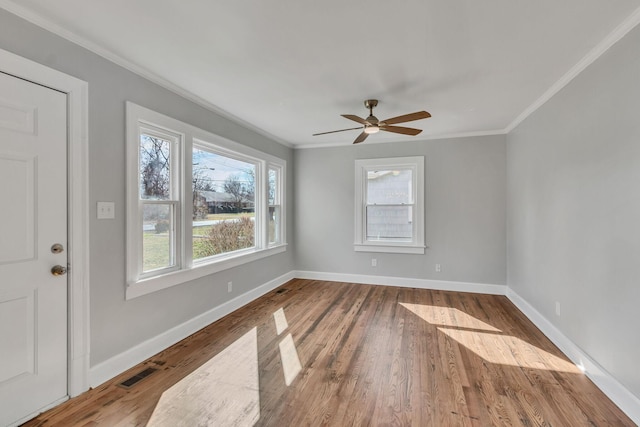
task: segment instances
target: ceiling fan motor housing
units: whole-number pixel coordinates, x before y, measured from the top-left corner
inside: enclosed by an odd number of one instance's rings
[[[379,121],[373,114],[372,112],[373,108],[377,106],[378,102],[379,101],[374,99],[364,100],[365,107],[369,109],[370,113],[366,120],[368,124],[364,126],[366,127],[364,128],[372,127],[378,127]]]

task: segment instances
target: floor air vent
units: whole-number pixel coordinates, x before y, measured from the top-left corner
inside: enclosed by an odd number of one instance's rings
[[[150,368],[147,368],[141,372],[126,380],[118,385],[122,387],[128,389],[130,388],[137,383],[157,370],[157,369],[149,367]]]

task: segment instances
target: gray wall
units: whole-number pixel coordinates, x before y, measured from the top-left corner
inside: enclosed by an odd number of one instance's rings
[[[363,144],[356,146],[295,150],[296,202],[295,206],[296,226],[295,230],[296,266],[299,270],[497,284],[506,284],[505,178],[506,170],[505,136],[418,141],[405,141],[389,144]],[[425,195],[426,243],[429,247],[423,255],[391,254],[354,252],[354,161],[358,159],[407,156],[425,155]],[[442,265],[441,273],[434,272],[436,262]],[[371,267],[371,258],[377,258],[377,267]]]
[[[640,334],[637,329],[640,322],[640,60],[640,28],[636,28],[507,136],[508,223],[508,285],[527,301],[638,397],[640,397]],[[560,317],[555,314],[555,301],[561,302]]]
[[[125,302],[125,101],[128,100],[243,144],[285,159],[292,166],[292,150],[212,113],[80,47],[20,19],[0,8],[0,48],[17,54],[89,82],[89,167],[91,215],[90,225],[91,365],[95,365],[167,330],[293,269],[293,248],[290,244],[287,252],[254,262],[250,265],[226,271]],[[96,220],[96,201],[116,201],[116,220]],[[289,180],[287,199],[292,200],[293,180]],[[288,230],[293,228],[293,212],[290,204]],[[226,283],[233,279],[234,293],[227,293]],[[289,175],[293,177],[293,169],[289,168]]]

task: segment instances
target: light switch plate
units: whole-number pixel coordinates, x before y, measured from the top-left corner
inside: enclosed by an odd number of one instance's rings
[[[97,202],[97,219],[115,219],[115,202]]]

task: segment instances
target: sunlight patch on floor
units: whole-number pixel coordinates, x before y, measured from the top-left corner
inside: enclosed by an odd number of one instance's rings
[[[404,303],[399,304],[431,324],[459,328],[480,330],[496,332],[501,332],[500,330],[458,309],[449,307]]]
[[[407,303],[399,303],[404,307],[429,323],[435,325],[438,330],[459,343],[489,363],[506,365],[543,370],[561,371],[571,373],[583,373],[580,369],[572,363],[543,350],[519,338],[504,334],[498,329],[474,317],[455,308]]]
[[[292,383],[302,368],[294,342],[291,334],[287,334],[283,340],[279,344],[280,353],[282,362],[285,383],[288,387]]]
[[[507,365],[533,369],[558,371],[578,374],[582,372],[573,364],[541,349],[517,337],[506,335],[445,328],[440,327],[437,329],[450,337],[489,363]]]
[[[163,393],[147,425],[151,427],[204,426],[253,426],[260,417],[259,377],[258,364],[257,329],[255,327],[248,332],[192,373],[180,381]]]
[[[279,347],[285,383],[288,387],[300,372],[302,368],[296,348],[291,334],[289,332],[279,344]],[[273,313],[277,334],[279,335],[288,328],[288,323],[283,309],[282,307]]]
[[[288,328],[288,325],[284,311],[282,307],[275,312],[273,314],[274,319],[276,328],[277,335],[280,335],[284,330]]]

